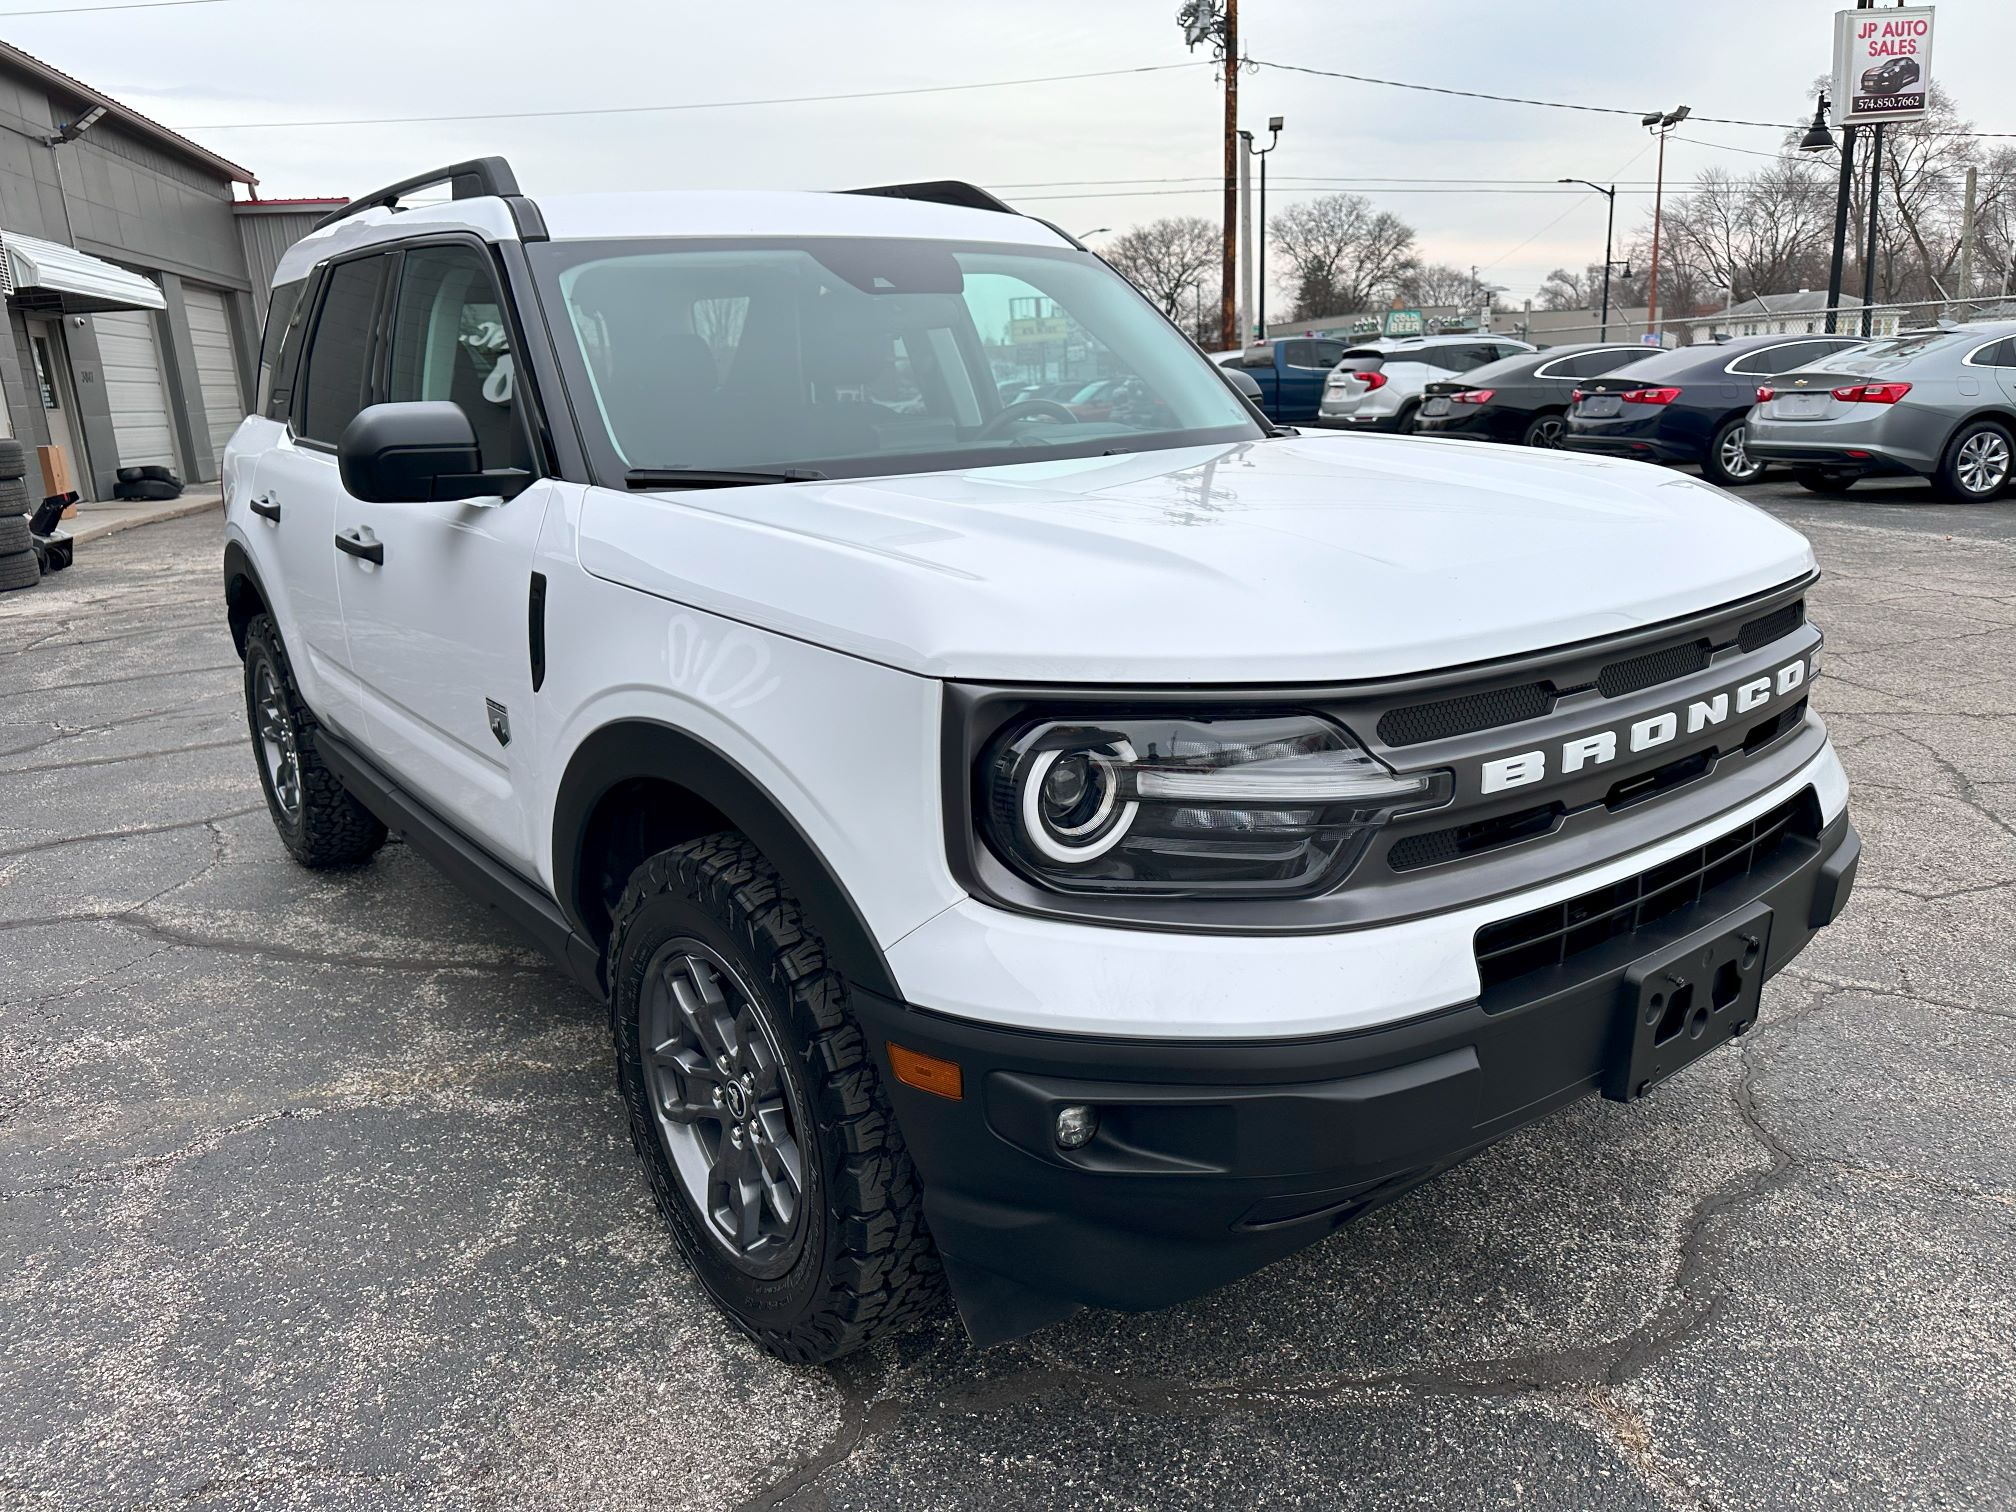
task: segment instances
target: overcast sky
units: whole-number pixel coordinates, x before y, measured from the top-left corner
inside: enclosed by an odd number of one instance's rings
[[[509,156],[529,192],[632,187],[835,187],[936,176],[972,179],[1076,232],[1217,208],[1209,183],[1062,184],[1057,181],[1207,179],[1218,171],[1220,99],[1209,65],[1132,76],[875,100],[442,124],[223,129],[237,123],[635,106],[968,83],[1191,61],[1173,20],[1177,0],[1017,0],[1013,5],[914,0],[771,0],[759,5],[511,0],[224,0],[161,10],[7,18],[6,38],[256,171],[265,196],[354,193],[449,160],[492,152]],[[1509,94],[1645,110],[1687,103],[1699,114],[1783,121],[1811,114],[1810,83],[1829,66],[1831,4],[1823,0],[1690,0],[1686,5],[1482,0],[1245,0],[1244,47],[1256,59]],[[1297,178],[1451,179],[1552,180],[1564,175],[1645,182],[1645,193],[1619,197],[1620,234],[1647,212],[1654,156],[1644,132],[1630,119],[1409,92],[1264,69],[1241,80],[1243,125],[1284,114],[1288,129],[1269,165],[1280,195],[1321,192]],[[1596,194],[1424,192],[1335,184],[1365,192],[1415,225],[1427,258],[1479,268],[1522,299],[1552,267],[1600,258],[1604,203]],[[2016,132],[2016,2],[1951,0],[1940,7],[1934,73],[1981,130]],[[1701,124],[1668,147],[1669,184],[1715,163],[1740,174],[1763,160],[1713,146],[1774,149],[1772,132]]]

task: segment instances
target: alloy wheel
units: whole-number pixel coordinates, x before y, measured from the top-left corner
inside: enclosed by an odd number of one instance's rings
[[[295,732],[271,659],[260,657],[255,671],[253,704],[261,758],[276,806],[290,823],[298,819],[301,811],[300,764]]]
[[[1551,416],[1542,419],[1536,423],[1531,432],[1530,444],[1538,448],[1558,449],[1562,447],[1565,424],[1560,418]]]
[[[1731,428],[1724,436],[1718,450],[1718,460],[1724,472],[1735,481],[1749,482],[1763,472],[1763,465],[1748,454],[1746,446],[1746,427],[1738,425]]]
[[[2010,444],[2004,436],[1992,431],[1981,431],[1967,438],[1960,447],[1955,462],[1955,472],[1962,486],[1972,496],[1987,496],[1997,491],[2010,479],[2012,460]]]
[[[799,1118],[776,1038],[754,993],[727,959],[695,937],[670,940],[653,955],[643,978],[638,1028],[646,1087],[662,1143],[677,1178],[710,1236],[737,1266],[759,1276],[776,1276],[789,1268],[799,1250],[804,1222],[805,1157]]]

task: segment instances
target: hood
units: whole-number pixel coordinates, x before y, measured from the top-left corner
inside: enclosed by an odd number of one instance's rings
[[[610,581],[922,675],[982,680],[1187,683],[1346,681],[1423,673],[1628,631],[1769,590],[1813,569],[1806,540],[1759,510],[1690,477],[1641,463],[1416,437],[1311,436],[865,480],[630,494],[592,488],[583,504],[578,551],[585,570]]]

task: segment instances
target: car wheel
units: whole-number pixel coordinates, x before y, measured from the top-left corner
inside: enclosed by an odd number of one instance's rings
[[[1826,495],[1841,495],[1849,491],[1857,480],[1854,476],[1820,468],[1801,467],[1792,469],[1793,480],[1801,487],[1811,492]]]
[[[1746,448],[1747,428],[1745,421],[1739,417],[1724,422],[1717,430],[1702,463],[1703,472],[1711,481],[1726,487],[1744,486],[1756,482],[1765,473],[1765,464],[1751,457]]]
[[[2007,427],[1997,421],[1985,420],[1965,424],[1950,441],[1935,476],[1941,493],[1960,502],[1982,502],[1992,499],[2007,486],[2016,467],[2016,441]]]
[[[0,480],[24,479],[26,475],[28,458],[24,443],[12,438],[0,438]]]
[[[0,592],[8,592],[35,586],[41,578],[40,559],[30,545],[30,549],[0,557]]]
[[[1548,449],[1558,449],[1562,447],[1566,421],[1560,413],[1549,413],[1537,416],[1526,426],[1521,442],[1526,446]]]
[[[923,1219],[920,1186],[862,1034],[847,1010],[844,984],[778,873],[745,837],[724,832],[687,842],[648,859],[633,873],[616,913],[609,949],[612,1015],[620,1093],[657,1203],[693,1272],[734,1325],[778,1358],[798,1363],[824,1362],[919,1319],[940,1297],[943,1271]]]
[[[1403,406],[1396,419],[1394,429],[1396,434],[1408,435],[1416,432],[1420,406],[1418,402],[1411,402]]]
[[[34,544],[29,522],[24,516],[0,513],[0,557],[33,551]]]
[[[383,823],[345,790],[320,757],[315,744],[319,726],[299,696],[278,630],[269,614],[253,618],[246,635],[244,675],[248,720],[259,777],[275,827],[288,851],[300,864],[317,869],[354,865],[369,858],[384,842],[387,832]]]
[[[0,477],[0,515],[27,515],[33,511],[36,501],[31,498],[25,479]]]

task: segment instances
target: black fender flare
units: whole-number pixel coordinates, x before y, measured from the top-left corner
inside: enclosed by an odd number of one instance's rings
[[[223,556],[223,580],[228,619],[235,648],[242,659],[245,652],[245,634],[247,618],[239,614],[234,603],[240,581],[247,582],[263,603],[270,607],[272,602],[249,552],[239,540],[227,541]]]
[[[569,759],[555,798],[552,843],[554,891],[571,926],[584,940],[597,938],[581,908],[582,852],[590,818],[601,798],[619,784],[637,778],[673,782],[714,807],[779,869],[827,946],[830,961],[850,983],[900,1001],[889,965],[859,909],[832,867],[779,801],[734,760],[703,739],[668,724],[646,719],[625,719],[601,727],[583,741]]]

